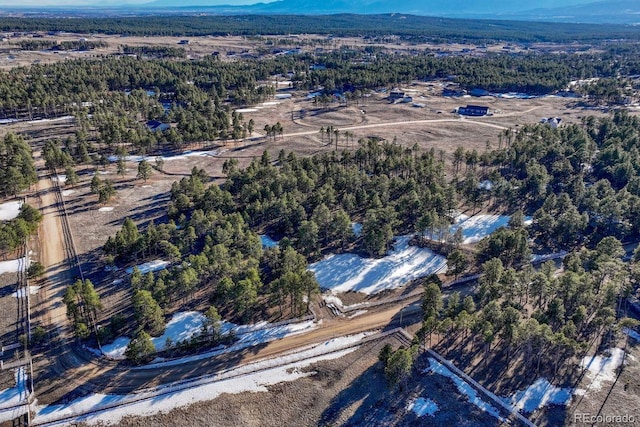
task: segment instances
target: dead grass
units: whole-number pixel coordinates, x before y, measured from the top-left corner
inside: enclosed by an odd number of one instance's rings
[[[574,414],[583,414],[607,416],[630,416],[635,418],[635,423],[640,422],[640,344],[629,337],[628,353],[623,367],[619,370],[619,374],[615,382],[603,382],[601,389],[596,391],[591,388],[589,379],[585,376],[576,388],[588,390],[584,396],[576,396],[566,412],[559,415],[564,415],[563,421],[565,425],[580,425]],[[540,418],[559,418],[558,414],[545,414]],[[619,347],[624,348],[624,339],[619,343]],[[621,424],[609,423],[608,425],[623,425]]]
[[[422,425],[457,426],[489,426],[498,425],[496,420],[469,403],[463,396],[459,395],[450,380],[435,374],[415,374],[405,388],[389,390],[376,355],[387,341],[395,348],[401,344],[393,337],[363,345],[355,352],[336,360],[319,362],[308,368],[315,374],[295,381],[269,386],[269,393],[257,393],[225,394],[213,400],[176,409],[166,414],[160,414],[149,417],[132,417],[120,421],[120,426],[156,426],[161,427],[178,425],[203,426],[332,426],[336,425],[399,426]],[[440,409],[434,417],[418,418],[406,409],[407,401],[420,396],[427,397],[435,401]],[[418,361],[418,369],[425,367],[426,361]]]

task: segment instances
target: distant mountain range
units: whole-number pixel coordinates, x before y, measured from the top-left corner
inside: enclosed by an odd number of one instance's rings
[[[159,0],[141,5],[144,9],[155,8],[161,13],[162,9],[185,10],[198,10],[222,14],[338,14],[342,13],[371,14],[401,13],[419,15],[461,18],[532,20],[541,21],[635,24],[640,22],[640,0],[616,0],[608,1],[578,0],[539,0],[531,2],[518,2],[510,0],[486,0],[482,1],[470,0],[358,0],[354,1],[344,0],[281,0],[244,6],[211,6],[211,0],[185,0],[181,5],[177,5],[175,0]]]
[[[515,20],[584,23],[640,24],[640,0],[534,0],[530,2],[523,2],[508,0],[356,0],[279,0],[242,6],[218,5],[225,0],[157,0],[141,4],[124,4],[125,0],[119,5],[93,4],[89,6],[65,6],[64,11],[74,10],[95,11],[102,9],[129,15],[139,12],[144,14],[187,13],[223,14],[227,15],[246,14],[293,14],[297,15],[340,14],[380,14],[397,13],[438,17]],[[23,9],[59,10],[63,9],[50,6],[28,7]],[[21,6],[0,6],[0,10],[5,9],[21,9]],[[42,4],[51,4],[48,0]]]
[[[579,5],[570,6],[559,8],[559,7],[544,9],[531,10],[522,14],[518,19],[537,20],[559,22],[603,23],[634,24],[640,24],[640,1],[636,0],[611,0],[609,1],[601,1]]]

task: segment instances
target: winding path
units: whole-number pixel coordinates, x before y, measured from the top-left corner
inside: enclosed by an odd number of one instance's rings
[[[482,126],[502,130],[506,130],[509,128],[491,123],[486,123],[481,121],[465,119],[466,118],[460,118],[458,119],[428,119],[422,120],[400,121],[370,124],[342,127],[338,128],[339,131],[347,131],[365,129],[387,127],[393,127],[413,125],[424,125],[440,123],[453,123],[466,124],[474,126]],[[320,132],[317,130],[312,131],[297,132],[284,134],[285,137],[305,136],[312,135],[316,135]]]

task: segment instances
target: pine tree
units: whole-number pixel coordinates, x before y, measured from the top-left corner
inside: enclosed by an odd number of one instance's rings
[[[142,329],[146,330],[153,336],[158,336],[163,333],[165,326],[164,314],[161,308],[153,297],[150,291],[146,290],[134,291],[133,300],[133,304],[135,315],[139,325]]]
[[[129,343],[124,353],[127,359],[137,365],[149,360],[156,350],[150,335],[143,330],[140,330]]]
[[[152,173],[152,168],[151,166],[146,160],[142,160],[138,165],[138,169],[137,178],[139,179],[143,179],[145,182],[151,177]]]

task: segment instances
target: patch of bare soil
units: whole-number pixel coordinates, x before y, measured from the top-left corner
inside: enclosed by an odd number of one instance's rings
[[[147,417],[133,417],[121,421],[120,426],[172,426],[179,425],[202,426],[332,426],[336,425],[357,426],[398,426],[427,425],[450,426],[492,426],[498,424],[496,420],[469,403],[456,389],[449,379],[435,374],[416,374],[404,388],[389,390],[377,356],[386,342],[397,348],[401,343],[393,337],[362,345],[358,350],[337,360],[319,362],[308,368],[314,375],[291,382],[269,386],[269,393],[257,393],[225,394],[211,401],[176,409],[168,413]],[[418,417],[406,409],[408,401],[419,396],[428,397],[437,403],[440,409],[433,417]],[[423,368],[426,362],[420,358],[417,369]]]
[[[600,389],[598,390],[591,386],[591,381],[587,376],[583,377],[577,388],[586,390],[585,396],[576,396],[567,411],[558,413],[550,412],[540,417],[544,420],[548,419],[552,421],[559,419],[566,425],[584,425],[584,416],[602,417],[603,422],[595,422],[595,425],[633,425],[640,422],[640,343],[630,338],[624,365],[619,371],[615,381],[603,381]],[[616,422],[616,417],[626,417],[628,422]],[[624,342],[620,342],[620,347],[624,347]],[[554,425],[550,422],[546,425]]]
[[[16,343],[18,338],[16,333],[17,311],[17,299],[11,294],[16,291],[17,279],[17,274],[6,273],[0,275],[0,341],[1,345],[8,345]]]

